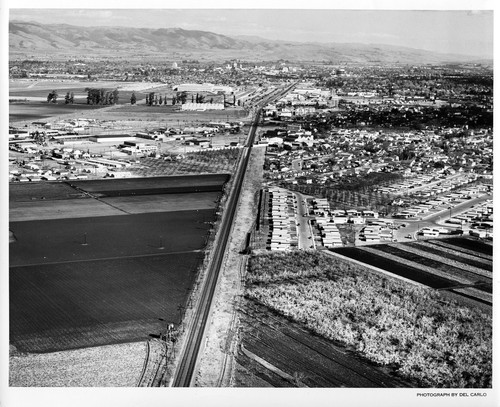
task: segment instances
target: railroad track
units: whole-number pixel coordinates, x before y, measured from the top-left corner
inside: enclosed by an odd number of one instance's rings
[[[198,356],[205,334],[205,330],[210,314],[213,297],[216,289],[220,270],[229,238],[244,178],[255,139],[256,131],[259,123],[262,106],[285,94],[297,84],[293,83],[281,92],[267,96],[261,103],[256,111],[236,174],[234,179],[234,183],[228,199],[226,209],[223,214],[219,232],[214,243],[214,250],[212,259],[209,263],[204,284],[201,292],[199,301],[194,310],[193,315],[187,326],[186,339],[172,382],[172,387],[188,387],[192,385]]]

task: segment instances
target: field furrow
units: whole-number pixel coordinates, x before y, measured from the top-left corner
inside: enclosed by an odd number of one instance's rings
[[[424,251],[444,256],[447,258],[471,265],[477,268],[492,271],[492,261],[465,253],[465,252],[450,248],[443,245],[436,244],[439,242],[427,241],[420,241],[413,243],[409,243],[403,246],[414,247],[418,247],[425,248]]]
[[[472,279],[464,277],[450,268],[447,268],[445,272],[438,267],[442,264],[438,262],[426,261],[425,259],[421,262],[412,260],[407,257],[393,254],[394,250],[392,249],[387,249],[387,246],[379,245],[382,247],[368,247],[366,246],[361,249],[364,252],[381,255],[398,264],[404,264],[419,269],[446,279],[458,282],[462,284],[473,284],[474,282]],[[413,256],[414,259],[421,260],[420,256]],[[428,266],[429,262],[433,266]]]
[[[472,256],[481,260],[492,261],[492,255],[484,254],[484,253],[463,247],[458,247],[455,245],[448,243],[450,241],[438,240],[431,240],[427,242],[438,247],[443,247],[457,252],[459,251],[462,253]]]
[[[406,258],[405,252],[408,254],[408,258],[413,259],[418,262],[421,261],[429,260],[428,265],[433,265],[445,271],[447,271],[453,274],[461,275],[465,278],[474,278],[469,274],[475,274],[482,277],[480,281],[491,283],[491,271],[487,271],[450,258],[442,253],[439,255],[426,250],[422,250],[414,246],[404,245],[398,245],[397,247],[393,246],[386,246],[386,248],[392,248],[388,251],[398,256],[401,252],[401,257]],[[462,269],[464,272],[460,272]]]

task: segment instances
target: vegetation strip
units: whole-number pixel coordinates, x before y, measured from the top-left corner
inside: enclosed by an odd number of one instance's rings
[[[438,276],[438,275],[424,271],[419,268],[413,267],[403,263],[398,263],[389,259],[382,253],[379,254],[369,253],[358,247],[347,247],[334,251],[340,253],[348,259],[354,261],[354,263],[369,268],[374,267],[383,270],[386,275],[395,278],[399,276],[409,281],[415,281],[415,284],[433,288],[442,288],[450,286],[453,282],[452,280]]]
[[[447,243],[447,241],[437,240],[432,240],[427,243],[429,243],[438,246],[448,248],[457,252],[458,252],[470,255],[477,258],[489,261],[492,261],[492,256],[487,254],[482,253],[472,250],[463,247],[459,248],[455,245]]]
[[[492,267],[492,261],[468,254],[462,251],[458,251],[454,249],[434,243],[438,242],[429,241],[431,242],[424,241],[420,241],[417,243],[410,243],[404,246],[411,247],[419,247],[425,248],[426,251],[437,254],[442,252],[446,253],[447,258],[450,258],[458,261],[465,262],[478,268],[489,270],[491,275]]]
[[[492,246],[484,243],[483,242],[479,242],[470,238],[463,239],[448,239],[445,241],[457,250],[461,250],[463,249],[487,256],[492,256],[493,252]]]
[[[374,247],[363,246],[362,251],[375,254],[382,253],[384,257],[397,263],[405,264],[438,276],[464,284],[472,284],[474,283],[471,279],[460,277],[462,276],[454,275],[450,273],[444,272],[436,268],[427,266],[421,263],[410,260],[390,253],[385,251],[380,248],[375,249]]]
[[[453,291],[462,294],[466,295],[470,298],[476,298],[481,300],[485,302],[485,303],[492,304],[492,294],[481,290],[479,290],[473,287],[469,287],[465,288],[459,288],[453,289]]]
[[[395,246],[389,245],[384,247],[380,246],[383,251],[397,255],[398,255],[398,252],[403,252],[400,257],[411,260],[417,261],[421,259],[424,261],[428,260],[427,264],[432,265],[439,269],[449,272],[454,275],[461,276],[465,278],[472,277],[470,273],[476,274],[485,278],[480,278],[481,282],[491,283],[491,272],[471,266],[467,264],[450,259],[444,255],[438,255],[410,246],[409,246],[403,244]]]

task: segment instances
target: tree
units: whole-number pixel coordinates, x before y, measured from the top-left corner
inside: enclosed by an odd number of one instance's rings
[[[57,98],[58,96],[57,91],[53,90],[52,93],[51,91],[47,97],[47,102],[51,103],[49,102],[55,103],[57,102]]]
[[[178,92],[177,95],[177,101],[181,103],[182,104],[186,103],[187,95],[187,93],[185,92]]]
[[[160,94],[158,101],[159,105],[161,106],[163,103],[163,99],[161,95]]]
[[[136,97],[135,92],[132,92],[131,98],[130,101],[132,105],[135,105],[137,100]]]
[[[74,94],[72,91],[70,94],[70,103],[73,104],[74,102]]]
[[[65,96],[65,104],[69,104],[70,102],[70,98],[71,98],[69,90]]]
[[[117,104],[119,99],[119,93],[118,89],[114,89],[112,92],[113,98],[113,104]]]

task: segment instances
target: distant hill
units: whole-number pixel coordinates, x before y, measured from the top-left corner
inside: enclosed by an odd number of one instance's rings
[[[398,63],[408,64],[464,62],[475,62],[474,58],[467,56],[436,53],[422,50],[384,45],[305,43],[269,40],[253,36],[245,36],[231,37],[210,32],[177,28],[164,28],[160,29],[116,27],[82,27],[63,24],[46,25],[32,22],[12,21],[9,25],[9,49],[11,57],[25,54],[34,55],[39,54],[104,55],[170,55],[174,53],[192,56],[202,55],[208,59],[225,58],[245,58],[255,60],[274,60],[283,59],[291,61],[315,61],[328,60],[337,63],[351,62],[366,63]]]

